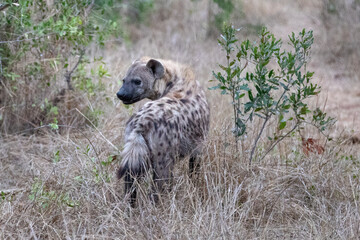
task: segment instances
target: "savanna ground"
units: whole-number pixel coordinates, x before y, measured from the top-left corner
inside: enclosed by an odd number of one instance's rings
[[[339,121],[330,131],[333,141],[327,141],[311,127],[303,130],[302,135],[316,139],[325,147],[325,153],[305,155],[302,150],[301,137],[297,134],[287,139],[276,148],[262,161],[254,160],[252,167],[248,166],[249,150],[254,140],[253,132],[258,130],[260,123],[254,121],[237,154],[231,133],[232,121],[230,99],[221,95],[217,92],[208,90],[207,95],[211,108],[211,129],[202,158],[200,174],[194,179],[188,178],[186,160],[176,166],[173,190],[161,198],[161,203],[155,206],[148,199],[147,183],[143,183],[137,207],[132,209],[124,198],[122,182],[116,179],[115,173],[120,160],[115,157],[122,148],[125,123],[132,113],[141,107],[144,101],[127,108],[115,97],[123,75],[134,59],[146,55],[185,63],[193,67],[198,79],[205,88],[215,85],[210,82],[213,70],[218,70],[218,63],[226,60],[214,36],[208,34],[207,21],[207,1],[155,1],[154,14],[150,14],[145,24],[134,26],[130,29],[131,43],[108,41],[104,49],[93,48],[88,50],[91,56],[102,56],[110,75],[105,80],[105,91],[100,96],[95,95],[95,102],[103,103],[96,124],[85,118],[85,114],[75,108],[68,111],[74,116],[73,121],[84,122],[82,127],[59,126],[61,131],[46,130],[30,134],[2,132],[0,136],[0,202],[0,239],[7,239],[237,239],[358,239],[360,235],[360,152],[359,148],[360,114],[359,34],[360,22],[357,1],[343,1],[343,9],[338,11],[336,19],[328,16],[328,9],[332,1],[286,0],[243,0],[241,6],[242,14],[232,22],[238,27],[244,27],[238,37],[255,39],[257,26],[265,25],[277,36],[286,41],[288,33],[300,31],[304,28],[314,30],[315,40],[308,68],[315,72],[315,79],[322,87],[321,95],[313,98],[311,104],[320,107]],[[91,107],[94,102],[88,101],[85,96],[72,96],[69,102],[78,100]],[[259,145],[259,151],[267,141],[264,136]]]

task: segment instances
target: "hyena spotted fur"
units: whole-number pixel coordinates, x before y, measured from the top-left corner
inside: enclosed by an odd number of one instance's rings
[[[191,174],[195,171],[198,165],[196,157],[200,153],[209,129],[209,109],[204,92],[199,83],[194,77],[192,70],[188,67],[168,60],[152,59],[148,57],[144,57],[135,61],[128,70],[121,88],[117,94],[118,98],[125,104],[131,104],[146,98],[153,100],[148,102],[126,122],[125,139],[125,145],[121,155],[122,161],[118,174],[119,180],[125,175],[125,193],[130,195],[130,201],[133,207],[136,199],[136,190],[134,186],[134,180],[152,168],[155,191],[164,191],[171,180],[173,167],[176,161],[190,155],[189,170]]]

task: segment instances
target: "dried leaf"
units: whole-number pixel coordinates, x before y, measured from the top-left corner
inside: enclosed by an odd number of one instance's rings
[[[319,140],[311,138],[308,138],[306,139],[302,137],[302,143],[303,151],[306,156],[309,156],[310,153],[319,154],[323,154],[324,150],[324,146],[323,148],[319,143],[318,144]]]

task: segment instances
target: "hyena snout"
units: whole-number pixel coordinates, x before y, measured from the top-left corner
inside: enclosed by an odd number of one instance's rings
[[[116,93],[118,94],[116,94],[119,99],[125,104],[131,104],[139,100],[132,92],[130,92],[123,88],[122,88]]]
[[[116,93],[116,94],[119,99],[123,101],[125,101],[123,100],[127,101],[131,100],[131,96],[121,89]]]

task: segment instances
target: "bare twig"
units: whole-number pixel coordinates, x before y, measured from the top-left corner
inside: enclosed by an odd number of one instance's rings
[[[0,193],[3,195],[11,195],[16,194],[20,192],[26,191],[28,189],[24,188],[15,188],[13,189],[8,189],[0,190]]]
[[[290,80],[286,87],[285,89],[284,87],[284,90],[282,94],[279,98],[275,107],[275,109],[277,109],[279,104],[281,100],[285,94],[285,93],[289,91],[289,87],[291,84]]]
[[[250,166],[252,161],[253,155],[254,153],[259,139],[260,139],[261,136],[263,131],[264,130],[267,123],[270,118],[270,116],[267,116],[265,119],[265,120],[259,133],[255,140],[254,144],[252,148],[249,160],[249,164]]]
[[[118,151],[120,151],[116,146],[105,137],[102,133],[90,120],[90,119],[85,116],[80,110],[76,108],[76,111],[80,114],[87,120],[88,120],[91,125],[97,130],[104,140],[108,142],[112,147]]]
[[[0,44],[4,44],[20,42],[30,41],[42,39],[48,37],[52,35],[54,35],[54,33],[49,34],[44,36],[32,38],[23,39],[19,39],[24,36],[24,34],[20,35],[16,40],[2,41],[0,41]]]
[[[11,4],[3,4],[5,5],[0,5],[0,11],[2,11],[9,7]]]
[[[92,1],[86,9],[85,12],[85,16],[86,18],[92,9],[94,5],[95,1],[96,0],[92,0]]]
[[[261,160],[264,159],[267,154],[281,141],[293,132],[299,125],[297,122],[295,125],[289,132],[282,136],[271,145],[269,149],[265,152],[261,158]]]
[[[70,72],[68,70],[65,74],[65,79],[67,83],[68,89],[69,90],[73,90],[73,88],[71,84],[71,76],[72,74],[76,69],[80,63],[85,53],[85,51],[83,48],[80,52],[80,54],[79,58],[77,62]]]
[[[327,140],[329,137],[329,135],[325,134],[324,131],[321,130],[320,127],[315,124],[315,123],[307,121],[304,121],[302,122],[310,125],[314,127],[318,130],[321,135],[323,135]],[[335,123],[334,121],[332,125],[329,126],[332,127]]]

